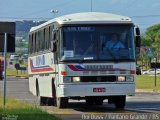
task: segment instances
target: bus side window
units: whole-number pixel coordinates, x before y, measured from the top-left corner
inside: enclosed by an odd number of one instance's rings
[[[37,31],[36,34],[36,52],[39,52],[39,36]]]
[[[33,33],[31,36],[31,53],[33,53]]]
[[[49,49],[49,28],[47,27],[45,31],[45,49]]]
[[[32,34],[30,34],[29,37],[29,52],[31,55],[32,51]]]

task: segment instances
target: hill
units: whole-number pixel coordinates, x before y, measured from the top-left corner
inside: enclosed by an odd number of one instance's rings
[[[46,21],[30,21],[25,20],[21,21],[16,21],[16,37],[17,39],[15,40],[22,41],[23,40],[28,41],[28,33],[31,27],[36,26],[45,22]]]

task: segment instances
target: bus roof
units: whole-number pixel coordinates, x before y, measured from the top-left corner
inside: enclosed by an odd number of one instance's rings
[[[44,23],[38,26],[34,27],[31,28],[30,32],[34,31],[35,30],[50,24],[54,22],[56,22],[61,25],[66,24],[105,24],[122,23],[126,24],[128,23],[132,23],[131,19],[129,17],[117,15],[108,13],[94,12],[84,12],[82,13],[78,13],[66,15],[52,19],[47,22]]]

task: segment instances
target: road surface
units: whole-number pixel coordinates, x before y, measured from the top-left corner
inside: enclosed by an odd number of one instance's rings
[[[160,93],[136,93],[136,95],[134,96],[128,96],[125,110],[116,110],[114,106],[114,105],[109,104],[105,101],[103,106],[86,106],[85,102],[84,100],[80,101],[72,100],[69,101],[70,103],[67,109],[57,109],[56,107],[52,106],[42,106],[42,110],[43,109],[50,113],[58,116],[65,119],[72,120],[92,119],[112,119],[112,115],[114,120],[115,118],[120,119],[120,117],[132,117],[127,115],[135,114],[146,115],[146,113],[149,113],[149,116],[147,116],[147,120],[152,118],[156,119],[160,119]],[[38,98],[34,96],[29,92],[28,88],[28,80],[26,79],[12,78],[8,78],[7,81],[7,97],[15,98],[15,99],[24,101],[33,104],[37,104],[38,106]],[[3,96],[3,81],[0,81],[0,96]],[[122,115],[120,116],[113,116],[115,115]]]

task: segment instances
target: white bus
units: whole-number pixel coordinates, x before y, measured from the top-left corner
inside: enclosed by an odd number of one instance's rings
[[[51,20],[38,26],[31,28],[29,35],[29,56],[28,61],[29,65],[29,90],[35,95],[39,96],[40,100],[40,104],[53,104],[60,108],[68,107],[69,99],[85,99],[87,105],[102,105],[104,100],[108,98],[108,103],[114,103],[116,108],[125,108],[126,96],[135,94],[135,78],[136,68],[135,47],[140,47],[140,33],[138,28],[135,29],[135,27],[130,18],[123,16],[105,13],[91,12],[86,12],[84,13],[78,13],[62,16]],[[112,34],[116,34],[118,38],[124,46],[123,48],[116,48],[106,49],[106,44],[111,38]]]

